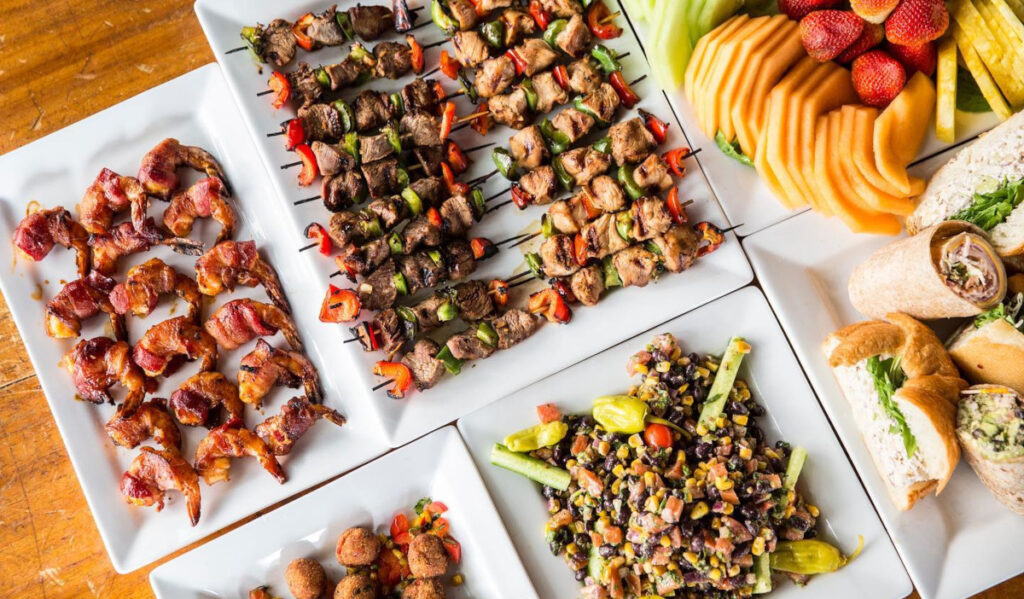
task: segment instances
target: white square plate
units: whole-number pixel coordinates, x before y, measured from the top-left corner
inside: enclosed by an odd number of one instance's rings
[[[747,381],[756,400],[768,410],[760,422],[769,440],[783,439],[807,449],[809,457],[800,478],[801,489],[822,514],[818,526],[824,538],[850,552],[855,547],[858,534],[865,538],[863,553],[839,572],[814,577],[805,590],[790,584],[780,585],[771,597],[799,599],[811,597],[893,599],[903,598],[913,590],[905,571],[807,383],[763,295],[756,288],[748,287],[675,319],[461,419],[457,424],[542,597],[573,597],[580,587],[560,557],[551,555],[542,533],[549,514],[536,483],[488,464],[491,447],[509,433],[536,423],[535,406],[551,401],[565,413],[589,412],[595,396],[624,391],[632,381],[624,374],[628,357],[645,346],[652,336],[666,331],[675,335],[685,351],[720,355],[732,335],[744,336],[754,349],[743,362],[739,377]]]
[[[289,596],[283,573],[289,561],[302,556],[316,559],[324,566],[331,580],[337,582],[345,570],[336,563],[334,552],[338,535],[349,526],[368,526],[379,532],[386,531],[396,512],[410,513],[412,506],[425,495],[448,505],[452,534],[462,545],[462,563],[448,571],[447,580],[457,571],[466,580],[462,586],[446,588],[453,599],[478,598],[526,599],[538,597],[455,427],[446,427],[352,472],[283,507],[155,569],[149,577],[158,599],[245,597],[250,589],[268,583],[274,595]]]
[[[381,358],[379,354],[362,352],[357,343],[348,344],[338,352],[336,362],[352,367],[352,395],[378,412],[393,446],[400,445],[496,399],[680,313],[721,296],[749,282],[753,275],[732,234],[724,245],[684,274],[667,276],[646,290],[614,291],[596,307],[576,310],[569,331],[553,325],[542,327],[532,339],[480,362],[468,364],[458,377],[446,376],[436,387],[398,402],[387,399],[384,390],[370,391],[380,380],[371,375],[372,364]],[[317,201],[294,207],[291,202],[317,194],[319,188],[298,188],[294,172],[278,167],[295,159],[279,137],[268,138],[265,134],[279,129],[281,121],[294,116],[291,107],[274,111],[267,97],[255,95],[265,88],[270,69],[264,65],[262,76],[244,51],[225,55],[225,51],[240,46],[240,27],[281,17],[293,19],[306,12],[323,10],[324,4],[315,0],[253,0],[245,3],[210,0],[198,0],[196,12],[240,108],[252,138],[288,213],[282,225],[300,233],[310,221],[326,222],[331,214]],[[544,206],[519,211],[509,204],[474,227],[470,234],[498,241],[528,231],[537,231]],[[710,220],[725,227],[725,218],[704,178],[691,161],[691,172],[679,183],[681,199],[695,199],[690,215],[692,221]],[[536,250],[539,239],[515,249],[504,250],[481,266],[472,278],[508,277],[525,269],[522,252]],[[622,61],[627,79],[633,80],[648,71],[638,43],[627,27],[623,36],[608,45],[620,53],[632,53]],[[464,149],[493,141],[506,147],[513,130],[499,126],[483,138],[468,127],[452,136]],[[639,106],[669,120],[675,121],[664,97],[647,78],[636,90],[643,98]],[[348,51],[342,48],[326,48],[312,54],[300,52],[289,68],[300,60],[325,63],[338,60]],[[470,156],[477,161],[462,179],[467,181],[494,169],[488,155],[484,152]],[[430,25],[414,32],[422,45],[442,38],[439,29]],[[335,267],[332,260],[320,259],[320,298]],[[509,183],[494,176],[482,189],[488,198],[506,188]],[[375,81],[370,85],[376,90],[397,91],[412,78],[396,81]],[[677,147],[685,142],[676,124],[665,147]],[[426,55],[427,71],[437,63],[440,49],[431,49]],[[339,336],[349,336],[347,330],[335,325],[319,325]],[[459,114],[468,114],[473,108],[467,99],[458,100]],[[457,88],[445,78],[442,83],[450,93]],[[620,111],[620,118],[634,115],[636,111]],[[417,23],[429,18],[421,10]],[[344,96],[350,100],[356,93],[347,91]],[[525,292],[512,302],[525,301]],[[341,2],[342,9],[355,2]]]
[[[345,393],[344,370],[328,358],[340,340],[315,324],[320,301],[319,287],[311,291],[312,262],[293,251],[299,242],[293,229],[275,226],[284,219],[280,202],[271,194],[265,173],[251,146],[217,65],[200,68],[0,158],[0,234],[8,241],[31,200],[48,207],[63,205],[71,211],[103,166],[134,176],[144,153],[165,137],[175,137],[185,144],[206,147],[219,161],[235,191],[233,202],[242,224],[234,237],[239,240],[252,239],[279,273],[310,356],[320,371],[327,404],[347,414],[350,422],[342,429],[319,423],[282,464],[290,480],[281,486],[251,460],[234,460],[230,481],[210,487],[202,485],[202,516],[198,527],[189,526],[180,494],[169,492],[170,503],[162,512],[129,506],[119,494],[120,477],[138,451],[115,448],[102,428],[115,409],[76,401],[70,377],[57,363],[77,340],[53,340],[44,334],[44,303],[59,291],[64,280],[76,279],[73,253],[58,246],[40,263],[14,258],[11,242],[0,244],[0,285],[31,359],[112,562],[117,572],[129,572],[206,536],[238,520],[383,453],[388,448],[374,412]],[[119,274],[155,255],[194,277],[193,260],[160,247],[122,260]],[[173,314],[176,306],[168,300],[147,318],[129,318],[130,341],[134,343],[146,329]],[[247,424],[251,428],[297,392],[280,388],[271,395],[262,415],[247,408]],[[221,351],[220,370],[233,381],[239,359],[254,348],[254,341],[232,352]],[[166,397],[197,368],[192,363],[164,380],[153,397]],[[229,299],[245,295],[266,301],[264,290],[241,288],[234,294],[218,295],[203,311],[204,318]],[[190,459],[206,429],[182,426],[184,454]],[[109,334],[104,316],[87,321],[81,338]],[[216,234],[211,222],[201,222],[192,235],[210,245]],[[157,219],[166,205],[156,200],[150,210]],[[199,177],[189,172],[185,185]],[[270,342],[283,344],[279,335]]]
[[[847,402],[835,380],[820,347],[825,337],[843,326],[866,319],[853,308],[847,296],[847,281],[854,267],[892,239],[885,237],[852,234],[835,221],[822,222],[815,214],[802,214],[743,240],[757,275],[826,411],[866,487],[919,592],[924,599],[957,599],[968,597],[1024,570],[1024,561],[1020,557],[1019,542],[1024,536],[1024,518],[1017,516],[996,501],[965,462],[961,462],[941,496],[927,496],[907,513],[894,508],[862,439]],[[950,152],[924,163],[915,174],[922,176],[934,171],[954,154]],[[951,330],[952,322],[936,323],[941,337]]]

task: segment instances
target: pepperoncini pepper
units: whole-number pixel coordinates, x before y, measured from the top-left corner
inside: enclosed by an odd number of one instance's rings
[[[810,539],[795,541],[782,541],[778,543],[775,551],[770,554],[770,563],[772,570],[808,575],[833,572],[841,568],[858,555],[863,547],[864,541],[861,535],[857,550],[848,558],[843,556],[839,549],[826,542]]]
[[[559,419],[548,423],[535,425],[508,435],[502,442],[508,449],[515,452],[526,452],[555,445],[565,437],[568,431],[568,425]]]
[[[595,399],[592,414],[595,420],[605,428],[608,432],[630,434],[638,433],[644,430],[648,409],[648,405],[640,399],[626,395],[601,396]]]

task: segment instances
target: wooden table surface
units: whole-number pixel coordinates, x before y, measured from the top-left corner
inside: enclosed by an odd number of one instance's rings
[[[191,0],[135,1],[78,0],[73,2],[0,0],[0,155],[148,89],[214,60],[192,9]],[[117,575],[112,568],[31,365],[5,303],[0,300],[0,596],[27,599],[43,597],[152,597],[148,581],[149,567],[127,575]],[[1024,575],[977,596],[986,599],[1007,599],[1024,596]]]

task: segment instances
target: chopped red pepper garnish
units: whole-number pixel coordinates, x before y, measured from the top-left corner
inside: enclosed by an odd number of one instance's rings
[[[580,234],[576,234],[574,238],[574,253],[577,264],[584,265],[589,261],[589,252],[585,238]]]
[[[411,388],[413,381],[413,377],[411,371],[406,365],[399,362],[380,361],[375,364],[373,371],[374,375],[386,377],[392,379],[393,383],[387,392],[388,397],[395,399],[400,399],[404,398],[407,391]]]
[[[275,70],[268,81],[268,85],[275,93],[272,105],[276,110],[282,107],[289,101],[291,94],[291,84],[286,75]]]
[[[443,227],[443,221],[441,216],[439,212],[436,208],[432,207],[426,211],[426,216],[428,221],[434,226],[439,229]]]
[[[440,55],[440,61],[439,65],[442,73],[452,80],[457,80],[459,71],[462,67],[461,63],[450,55],[447,50],[443,50]]]
[[[502,307],[508,304],[510,291],[510,287],[506,281],[499,279],[492,279],[488,285],[488,294],[497,307]]]
[[[361,345],[366,352],[377,351],[380,349],[379,333],[376,326],[368,322],[364,322],[354,327],[350,328],[350,332],[359,340]]]
[[[290,151],[294,150],[296,146],[306,142],[306,137],[303,120],[299,118],[295,118],[288,121],[285,128],[286,145],[286,149]]]
[[[493,256],[498,252],[498,248],[488,239],[481,237],[477,237],[470,240],[471,249],[475,259],[480,260],[489,258]]]
[[[685,210],[679,200],[678,188],[672,188],[668,195],[666,202],[667,207],[673,221],[677,225],[685,223],[688,219]]]
[[[686,168],[683,164],[683,160],[691,153],[689,148],[683,147],[670,150],[662,156],[671,171],[675,176],[680,177],[684,176],[686,172]]]
[[[448,140],[446,143],[446,161],[450,166],[455,175],[460,175],[468,169],[469,163],[468,159],[461,149],[455,142]]]
[[[553,69],[552,73],[556,81],[563,90],[569,91],[570,81],[567,69],[564,65],[559,65]]]
[[[640,99],[625,80],[621,71],[616,71],[610,75],[609,81],[619,97],[622,105],[627,108],[631,108],[637,104]]]
[[[442,162],[441,165],[443,179],[450,196],[461,195],[467,195],[471,192],[471,188],[465,182],[459,182],[455,180],[455,175],[451,166],[446,162]]]
[[[517,75],[521,75],[528,68],[529,64],[519,53],[515,48],[510,48],[505,54],[513,63],[515,67]]]
[[[552,286],[565,301],[570,304],[576,303],[577,299],[572,290],[569,283],[563,279],[557,279],[552,284]]]
[[[312,184],[315,180],[319,173],[316,158],[308,144],[303,143],[295,147],[295,151],[299,156],[302,162],[302,168],[299,174],[298,179],[299,185],[304,187]]]
[[[533,200],[532,196],[521,188],[518,184],[514,184],[511,188],[511,198],[516,206],[520,209],[524,209],[531,204]]]
[[[441,129],[440,134],[442,140],[447,139],[451,132],[454,123],[456,107],[454,102],[449,101],[444,104],[442,111],[442,115],[440,129]]]
[[[646,128],[651,132],[658,144],[664,143],[667,137],[669,126],[669,124],[661,120],[654,115],[644,110],[639,110],[640,115],[644,118]]]
[[[417,74],[422,73],[424,68],[424,51],[421,45],[417,41],[413,35],[408,34],[404,37],[411,50],[411,64],[413,71]]]
[[[477,109],[473,114],[477,114],[481,115],[471,120],[471,127],[481,135],[486,135],[493,125],[493,120],[491,116],[489,106],[487,102],[484,102],[479,105]]]
[[[541,4],[539,0],[530,0],[528,9],[529,13],[532,17],[540,30],[546,30],[551,21],[551,15]]]
[[[701,242],[706,242],[707,244],[700,247],[697,252],[697,256],[700,257],[711,253],[718,249],[724,241],[724,234],[716,225],[706,221],[696,224],[695,229],[700,236]]]
[[[454,563],[461,563],[461,546],[458,541],[450,537],[444,537],[442,540],[445,548],[449,556]]]
[[[558,407],[551,403],[547,403],[536,406],[537,414],[540,421],[545,424],[555,421],[560,420],[562,416]]]
[[[314,50],[315,41],[305,33],[307,29],[312,23],[315,16],[311,13],[306,13],[296,21],[292,27],[292,32],[299,46],[308,51]]]
[[[563,324],[567,323],[571,320],[572,312],[568,305],[560,294],[554,288],[548,288],[531,295],[528,301],[528,310],[534,314],[542,314],[551,322],[555,322]]]
[[[332,323],[351,322],[358,318],[361,307],[359,298],[355,291],[348,289],[343,289],[330,284],[320,311],[319,317],[322,322]]]
[[[590,194],[590,192],[587,188],[583,188],[582,192],[580,195],[580,200],[586,212],[588,220],[592,220],[595,219],[603,213],[594,205],[593,198]]]
[[[607,6],[603,2],[599,1],[590,5],[587,12],[586,18],[589,29],[598,39],[607,40],[617,38],[622,34],[622,29],[614,24],[614,17]]]
[[[411,574],[407,564],[402,563],[393,551],[388,550],[380,551],[377,561],[377,576],[379,583],[386,587],[392,587],[396,585]]]
[[[326,256],[330,256],[332,249],[332,244],[331,239],[322,225],[312,221],[305,229],[305,236],[309,239],[318,242],[318,249],[320,253]]]

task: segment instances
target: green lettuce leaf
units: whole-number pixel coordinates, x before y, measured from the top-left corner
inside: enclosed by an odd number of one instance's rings
[[[904,416],[894,401],[893,396],[906,380],[906,376],[897,358],[891,358],[881,361],[878,356],[873,356],[867,360],[866,368],[873,378],[874,386],[884,410],[893,422],[891,432],[900,432],[908,457],[912,457],[916,451],[917,447],[916,440],[906,421]]]
[[[720,150],[728,156],[748,166],[753,166],[752,160],[741,151],[738,141],[731,141],[726,140],[722,132],[716,132],[715,141]]]
[[[1009,297],[1000,304],[986,312],[974,318],[974,324],[975,328],[980,328],[994,321],[1002,319],[1005,320],[1022,332],[1024,332],[1024,293],[1018,293],[1013,297]]]
[[[973,201],[970,205],[950,217],[949,220],[960,220],[973,223],[985,231],[989,231],[1006,220],[1013,211],[1024,199],[1024,177],[1015,181],[1006,181],[998,188],[992,192],[981,194],[975,194]]]
[[[961,111],[975,113],[984,113],[991,112],[991,108],[981,91],[973,77],[967,69],[961,68],[957,70],[956,95],[956,108]]]

